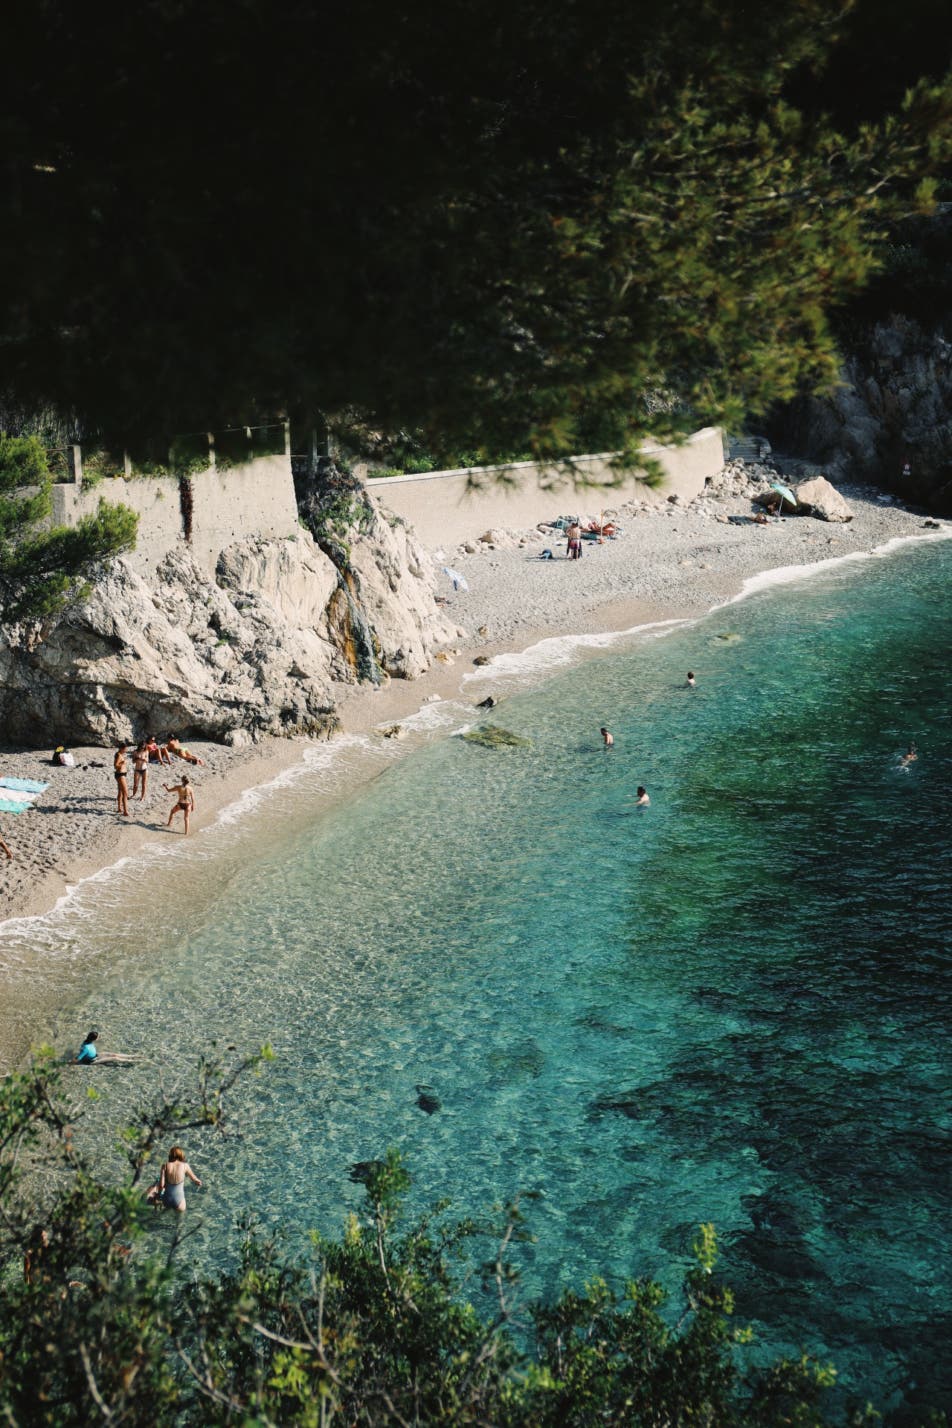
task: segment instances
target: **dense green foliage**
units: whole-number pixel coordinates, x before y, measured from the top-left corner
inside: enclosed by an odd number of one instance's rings
[[[127,507],[100,502],[96,514],[82,518],[75,527],[42,528],[52,511],[50,474],[44,449],[36,437],[9,437],[0,433],[0,617],[6,623],[52,616],[83,592],[85,580],[107,559],[133,547],[139,518]]]
[[[247,1222],[232,1269],[215,1276],[190,1267],[181,1218],[153,1212],[143,1202],[144,1180],[169,1139],[186,1140],[188,1131],[231,1130],[224,1112],[236,1077],[270,1055],[266,1047],[260,1056],[232,1066],[202,1059],[196,1095],[164,1101],[118,1139],[127,1169],[122,1184],[104,1185],[102,1146],[94,1161],[83,1149],[82,1094],[95,1095],[90,1070],[61,1073],[48,1055],[0,1086],[0,1263],[0,1413],[7,1422],[65,1428],[90,1422],[374,1428],[401,1425],[492,1424],[504,1428],[696,1424],[719,1428],[822,1424],[845,1420],[828,1406],[832,1371],[806,1359],[754,1369],[744,1363],[749,1335],[731,1325],[731,1292],[717,1280],[714,1231],[702,1225],[679,1306],[667,1305],[660,1286],[644,1278],[613,1294],[600,1279],[547,1305],[523,1306],[508,1248],[528,1232],[518,1206],[497,1210],[486,1223],[447,1224],[444,1207],[406,1228],[400,1218],[409,1177],[396,1153],[357,1168],[366,1183],[366,1211],[350,1219],[341,1240],[316,1235],[297,1253]],[[475,1247],[484,1238],[492,1249],[474,1271]],[[864,1411],[847,1421],[873,1422]]]
[[[282,408],[302,417],[357,409],[379,431],[419,430],[429,452],[554,455],[587,450],[632,450],[645,433],[666,437],[708,419],[734,426],[743,414],[830,379],[836,366],[828,313],[876,270],[882,237],[899,214],[930,207],[952,136],[947,37],[929,0],[886,14],[881,0],[802,0],[763,8],[732,0],[630,6],[611,0],[444,0],[400,8],[369,0],[328,8],[297,0],[227,4],[214,0],[154,0],[87,13],[60,0],[18,0],[9,19],[3,124],[8,179],[0,191],[0,387],[29,411],[53,402],[99,431],[186,431]],[[863,53],[888,32],[900,64],[865,66]],[[839,75],[834,118],[827,117],[824,70]]]

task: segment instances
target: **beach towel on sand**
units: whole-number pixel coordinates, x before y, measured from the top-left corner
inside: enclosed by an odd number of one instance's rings
[[[36,800],[37,794],[30,792],[23,792],[19,790],[5,788],[0,785],[0,796],[6,801],[26,805],[31,804]]]
[[[28,810],[32,807],[32,803],[26,802],[14,802],[10,800],[0,798],[0,812],[11,814],[18,814]]]
[[[8,777],[0,778],[0,789],[14,790],[27,793],[37,794],[46,790],[48,783],[31,780]]]

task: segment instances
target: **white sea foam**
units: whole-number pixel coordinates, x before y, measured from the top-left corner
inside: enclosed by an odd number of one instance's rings
[[[102,911],[104,906],[116,905],[125,893],[125,877],[131,872],[141,873],[152,863],[167,859],[187,859],[191,865],[213,858],[217,851],[217,835],[243,822],[251,813],[279,793],[306,778],[316,778],[332,787],[349,771],[348,754],[376,749],[374,744],[364,735],[346,735],[305,749],[301,760],[268,780],[244,790],[238,798],[221,809],[201,838],[169,841],[157,840],[145,843],[133,854],[128,854],[67,886],[51,910],[42,914],[14,917],[0,922],[0,945],[5,955],[27,936],[32,946],[57,944],[61,949],[68,940],[66,934],[73,925]]]
[[[572,634],[546,638],[520,652],[503,653],[494,657],[490,663],[464,675],[463,682],[513,677],[520,678],[535,676],[571,663],[581,651],[588,649],[605,649],[625,639],[640,635],[651,637],[663,637],[678,628],[693,623],[693,619],[675,618],[637,625],[624,630],[591,634]]]
[[[939,529],[908,536],[894,537],[883,544],[868,550],[855,551],[815,562],[779,567],[763,571],[745,579],[739,592],[712,608],[712,612],[739,602],[769,588],[808,580],[829,572],[837,567],[887,557],[906,545],[952,539],[952,523]]]
[[[400,721],[403,728],[416,732],[425,732],[438,730],[453,729],[461,719],[467,717],[470,713],[469,707],[461,704],[454,700],[440,700],[440,701],[422,705],[416,713]]]

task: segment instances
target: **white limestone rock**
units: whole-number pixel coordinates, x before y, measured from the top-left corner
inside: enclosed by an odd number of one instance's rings
[[[306,531],[286,539],[247,538],[222,551],[213,579],[182,545],[167,555],[147,581],[120,558],[95,579],[88,599],[43,627],[0,627],[0,724],[10,742],[99,743],[155,732],[227,740],[269,733],[327,733],[336,726],[335,699],[339,686],[362,678],[413,677],[427,669],[438,646],[456,641],[460,632],[434,603],[435,573],[429,558],[406,527],[378,517],[366,528],[343,532],[349,562],[341,571]]]

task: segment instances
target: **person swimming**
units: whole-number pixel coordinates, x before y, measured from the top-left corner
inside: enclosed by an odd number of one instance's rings
[[[913,740],[905,754],[901,756],[899,763],[900,768],[907,769],[910,764],[918,760],[917,746]]]
[[[644,786],[638,786],[637,791],[636,806],[641,807],[646,807],[650,806],[650,798]]]
[[[614,738],[607,728],[601,727],[600,732],[605,748],[608,749],[612,748],[614,744]]]
[[[687,676],[687,686],[691,688],[696,688],[696,681],[694,673],[692,671],[688,671]]]

